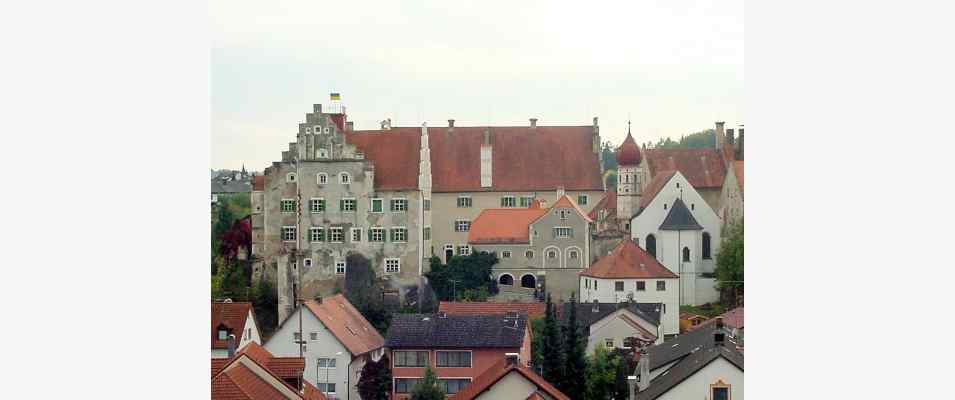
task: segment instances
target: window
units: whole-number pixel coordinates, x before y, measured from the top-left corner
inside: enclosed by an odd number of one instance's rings
[[[310,242],[321,242],[325,240],[324,235],[324,227],[310,227],[310,236],[309,238]]]
[[[666,289],[666,282],[664,281],[657,281],[656,284],[656,290],[659,291],[665,291]]]
[[[607,338],[604,343],[606,348],[614,348],[614,340],[611,338]]]
[[[384,242],[384,228],[378,227],[372,227],[369,231],[369,242]]]
[[[392,212],[405,212],[407,209],[407,199],[392,199],[391,201],[390,208]]]
[[[466,245],[460,245],[458,248],[458,253],[463,256],[467,256],[471,254],[471,250],[470,246]]]
[[[351,175],[346,172],[341,172],[339,178],[340,176],[340,183],[343,184],[349,184],[351,183],[350,176]]]
[[[327,159],[328,157],[328,151],[327,149],[323,147],[318,149],[318,158],[323,159]]]
[[[281,202],[281,212],[284,213],[291,213],[295,212],[295,200],[293,199],[282,199]]]
[[[363,228],[351,228],[351,241],[354,242],[361,242],[363,234],[362,229]]]
[[[329,241],[335,243],[340,243],[344,242],[343,227],[330,227],[329,230]]]
[[[532,196],[521,196],[520,199],[520,207],[526,208],[530,207],[533,201],[534,197]]]
[[[690,262],[690,251],[688,247],[684,247],[682,251],[682,261],[685,262]]]
[[[305,258],[303,261],[303,266],[309,268],[312,266],[312,259],[310,258]]]
[[[335,383],[316,383],[316,388],[320,390],[322,393],[327,394],[332,394],[336,393],[336,388]]]
[[[559,216],[561,220],[567,220],[570,214],[570,210],[565,209],[561,209],[556,212]]]
[[[327,184],[328,180],[328,178],[327,174],[323,173],[320,173],[316,176],[318,176],[318,184],[321,185]]]
[[[306,134],[310,134],[312,132],[311,127],[305,127],[305,132]]]
[[[219,329],[218,332],[218,339],[221,340],[227,340],[228,338],[228,331],[225,329]]]
[[[379,198],[375,198],[371,199],[371,212],[375,213],[379,213],[383,212],[383,199]]]
[[[312,198],[309,202],[309,208],[312,213],[317,213],[325,211],[325,202],[324,198]]]
[[[401,394],[405,394],[410,393],[413,388],[417,383],[419,379],[415,378],[396,378],[394,386],[395,388],[395,392]],[[398,366],[396,362],[395,366]]]
[[[511,251],[507,250],[505,250],[501,252],[502,258],[511,258]]]
[[[656,243],[655,236],[651,234],[649,234],[646,238],[646,246],[645,250],[655,258],[656,258]]]
[[[438,386],[447,394],[455,394],[466,387],[470,382],[470,378],[450,378],[446,379],[438,379]]]
[[[586,289],[590,289],[590,280],[586,279],[585,280],[585,287]]]
[[[426,211],[430,211],[431,209],[431,200],[429,199],[424,199],[423,202],[423,210]]]
[[[729,400],[729,387],[725,386],[711,386],[712,395],[711,398],[713,400]]]
[[[385,260],[385,273],[396,273],[400,272],[400,258],[389,258]]]
[[[556,258],[556,251],[552,250],[549,250],[547,253],[547,258],[552,259]]]
[[[691,203],[691,210],[695,210],[695,203]]]
[[[533,259],[534,255],[534,252],[531,250],[527,250],[525,253],[525,257],[528,259]]]
[[[436,351],[436,367],[460,367],[471,368],[471,353],[468,351]]]
[[[393,354],[395,367],[424,367],[428,365],[429,359],[429,351],[394,351]]]
[[[296,240],[296,226],[282,226],[282,240],[288,242]]]
[[[702,259],[711,259],[711,235],[707,232],[703,232],[702,237]]]
[[[513,196],[503,196],[501,199],[501,207],[515,207],[516,205],[516,198]]]
[[[636,290],[639,291],[645,291],[645,282],[643,281],[637,281],[636,284]]]
[[[581,206],[589,204],[588,203],[588,196],[586,195],[578,195],[577,200],[578,205],[582,205]]]
[[[311,332],[310,335],[310,340],[314,341],[318,340],[318,332]]]
[[[299,332],[293,332],[293,336],[294,342],[298,342],[301,341],[301,333]]]
[[[352,198],[350,199],[341,199],[340,202],[340,207],[341,211],[346,212],[355,212],[356,206],[356,200]]]
[[[667,210],[667,205],[665,202],[663,205],[663,209],[666,210]]]
[[[422,240],[431,240],[431,227],[427,226],[423,228],[423,231],[422,236],[423,236]]]
[[[335,368],[336,366],[336,359],[334,358],[318,358],[318,368]]]
[[[470,225],[470,221],[468,220],[456,220],[455,223],[454,228],[455,232],[465,232],[469,231]]]
[[[296,174],[293,172],[287,174],[287,182],[296,182]]]
[[[329,134],[330,132],[330,127],[326,126],[324,129],[324,133],[326,134]]]
[[[571,250],[569,253],[569,258],[572,259],[577,259],[578,257],[578,251],[574,250]]]
[[[573,229],[569,227],[553,227],[553,238],[573,238]]]
[[[468,208],[472,207],[472,201],[471,197],[463,196],[457,198],[457,207],[460,208]]]
[[[391,238],[390,238],[392,242],[407,242],[407,228],[403,227],[398,227],[394,228],[391,228]]]

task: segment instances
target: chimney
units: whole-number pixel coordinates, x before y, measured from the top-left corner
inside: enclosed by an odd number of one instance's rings
[[[346,124],[346,131],[349,132],[354,131],[354,122],[352,121],[347,121]]]
[[[507,353],[505,354],[506,364],[509,365],[518,365],[519,361],[520,361],[520,357],[518,353]]]
[[[725,122],[721,121],[716,122],[715,137],[715,147],[720,151],[723,147],[724,141],[725,136],[724,129]]]
[[[231,359],[235,356],[236,348],[236,344],[235,342],[236,338],[234,334],[229,334],[227,339],[228,357],[230,359]]]
[[[717,346],[723,346],[725,342],[725,336],[724,325],[722,317],[717,316],[715,324],[716,328],[713,335],[714,343]]]
[[[741,126],[739,129],[739,136],[738,141],[736,145],[736,160],[740,161],[744,160],[744,147],[743,142],[744,128]]]
[[[565,188],[562,186],[558,186],[556,191],[557,199],[559,199],[565,195]]]
[[[453,129],[455,120],[453,119],[448,119],[448,127]]]
[[[532,129],[536,129],[537,123],[538,118],[531,118],[529,119],[530,123],[530,128]]]
[[[628,400],[635,400],[637,380],[637,376],[628,376],[627,378],[628,390]]]
[[[650,376],[649,369],[650,359],[645,347],[640,352],[640,356],[637,367],[638,373],[637,384],[639,391],[645,391],[649,386],[650,380]]]
[[[491,138],[489,128],[485,128],[483,134],[483,143],[480,148],[480,171],[481,187],[488,188],[492,186],[492,171],[493,149],[490,142]]]

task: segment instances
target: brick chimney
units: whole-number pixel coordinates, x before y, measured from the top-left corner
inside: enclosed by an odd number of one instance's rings
[[[739,129],[739,135],[738,140],[736,144],[736,160],[740,161],[744,160],[744,145],[743,141],[744,129],[742,126]]]
[[[716,141],[715,146],[717,150],[722,150],[725,136],[724,129],[725,122],[721,121],[717,121],[719,122],[715,122],[716,127],[715,130],[715,139]]]
[[[236,352],[236,338],[234,334],[229,334],[227,340],[228,358],[230,359],[234,357]]]
[[[448,127],[453,129],[455,120],[453,119],[448,119]]]

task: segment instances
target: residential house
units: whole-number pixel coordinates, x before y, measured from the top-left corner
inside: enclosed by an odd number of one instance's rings
[[[732,335],[737,341],[740,346],[742,346],[744,334],[744,309],[741,305],[718,316],[708,320],[702,323],[701,326],[707,326],[721,321],[725,327],[731,331]]]
[[[589,234],[591,221],[583,210],[568,195],[562,195],[548,208],[543,208],[538,200],[532,201],[529,208],[496,208],[483,210],[472,223],[467,242],[477,251],[493,252],[498,255],[499,262],[493,266],[492,273],[498,283],[499,288],[508,289],[518,286],[531,294],[538,288],[558,299],[568,299],[577,288],[577,276],[586,266],[590,257]]]
[[[343,295],[339,294],[329,297],[305,301],[304,306],[296,309],[291,316],[284,321],[265,345],[266,349],[275,354],[286,356],[297,356],[301,353],[305,360],[304,379],[331,398],[348,399],[360,399],[355,386],[362,368],[369,359],[376,361],[384,354],[384,339]]]
[[[699,398],[711,400],[743,400],[743,354],[737,346],[737,342],[729,330],[720,323],[715,323],[678,337],[670,341],[644,349],[641,353],[633,376],[628,377],[630,396],[630,400],[661,400]]]
[[[607,255],[599,259],[580,274],[579,285],[579,300],[583,303],[591,303],[595,301],[602,303],[612,303],[629,302],[662,304],[660,321],[664,335],[673,335],[679,333],[678,317],[679,313],[678,292],[678,276],[665,267],[651,255],[629,240],[624,240]]]
[[[228,299],[222,301],[213,301],[211,311],[211,334],[212,358],[228,358],[228,341],[229,335],[235,335],[236,347],[243,347],[250,343],[261,343],[260,333],[251,302],[235,302]]]
[[[326,397],[313,386],[301,380],[301,375],[306,363],[302,357],[276,357],[254,342],[250,342],[236,353],[226,358],[212,359],[211,398],[215,400],[274,400],[278,399],[299,400],[326,400]]]
[[[660,319],[663,307],[663,303],[639,303],[633,302],[611,303],[602,303],[593,301],[585,303],[576,303],[576,317],[588,338],[586,349],[586,354],[594,354],[597,347],[603,346],[608,349],[621,348],[629,348],[635,345],[632,340],[637,340],[642,344],[663,343],[665,335]],[[563,303],[561,318],[565,325],[569,315],[571,303]]]
[[[225,195],[229,196],[236,195],[248,195],[251,190],[251,180],[252,176],[248,173],[243,165],[242,171],[232,171],[228,170],[218,171],[214,171],[211,180],[211,203],[216,204],[220,195]]]
[[[434,370],[440,386],[449,395],[460,391],[509,353],[516,353],[520,360],[531,360],[531,333],[527,314],[511,312],[503,314],[469,315],[456,315],[441,312],[434,314],[394,314],[387,336],[386,343],[392,364],[393,386],[393,399],[407,399],[412,388],[424,375],[425,368],[429,366]]]
[[[491,314],[504,314],[508,312],[522,312],[527,314],[529,319],[540,318],[545,318],[546,304],[541,302],[453,302],[441,301],[439,304],[439,311],[454,315]]]
[[[687,332],[695,328],[707,320],[705,316],[689,313],[680,313],[680,333]]]
[[[512,354],[497,363],[475,378],[471,384],[449,398],[449,400],[571,400],[561,392],[530,368],[524,365],[516,354]]]

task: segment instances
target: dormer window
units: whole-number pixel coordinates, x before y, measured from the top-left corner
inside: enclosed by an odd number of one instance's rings
[[[217,334],[218,340],[227,340],[228,338],[229,333],[228,329],[224,324],[220,324],[217,328]]]
[[[347,172],[342,172],[340,175],[340,183],[343,184],[349,184],[351,183],[350,176]]]

